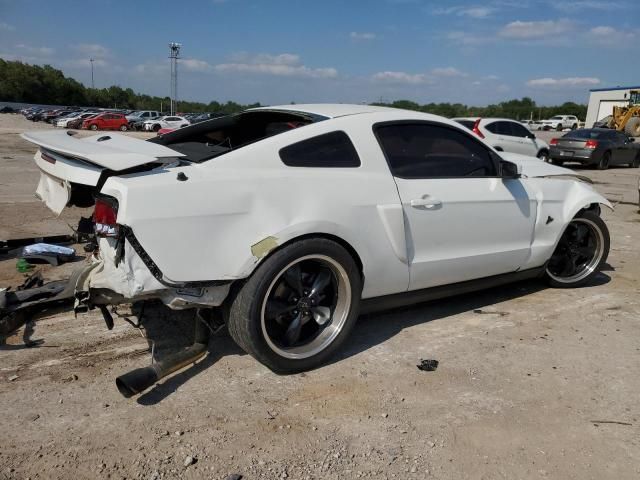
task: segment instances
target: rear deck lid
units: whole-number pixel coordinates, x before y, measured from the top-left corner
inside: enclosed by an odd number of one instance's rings
[[[82,160],[113,171],[120,171],[165,159],[180,157],[184,157],[185,155],[162,145],[116,133],[110,132],[83,138],[69,135],[63,131],[44,131],[40,132],[27,132],[21,135],[26,140],[54,153],[58,153],[64,156]]]

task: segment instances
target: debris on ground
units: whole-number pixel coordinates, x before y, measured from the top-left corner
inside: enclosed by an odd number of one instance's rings
[[[422,371],[435,371],[439,365],[439,361],[438,360],[430,359],[422,359],[419,365],[417,365],[417,368]]]
[[[20,257],[21,261],[23,259],[30,263],[49,263],[50,265],[57,266],[63,263],[73,261],[76,257],[76,252],[73,248],[46,243],[36,243],[36,244],[25,246],[22,250]]]

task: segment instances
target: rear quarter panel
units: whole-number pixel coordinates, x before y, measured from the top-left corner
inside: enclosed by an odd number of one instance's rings
[[[365,280],[363,298],[405,291],[408,285],[408,272],[403,214],[395,184],[371,129],[371,122],[345,117],[310,125],[263,140],[203,164],[108,179],[102,191],[119,199],[118,222],[130,226],[143,247],[170,281],[184,281],[237,279],[247,277],[269,252],[252,253],[253,246],[270,237],[276,240],[267,242],[277,247],[302,235],[325,234],[337,236],[352,245],[362,261]],[[335,130],[347,131],[362,161],[361,168],[300,168],[284,166],[278,155],[280,148],[298,141]],[[183,172],[189,180],[181,182],[176,180],[177,172]]]

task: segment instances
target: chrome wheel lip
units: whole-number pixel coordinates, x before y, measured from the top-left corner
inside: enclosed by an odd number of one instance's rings
[[[312,254],[301,257],[289,263],[276,275],[270,284],[264,296],[260,313],[262,334],[269,348],[277,354],[288,359],[300,360],[314,356],[326,349],[336,338],[342,332],[351,309],[351,299],[352,295],[351,286],[347,272],[342,265],[329,256],[317,254]],[[290,348],[283,348],[277,345],[268,334],[265,315],[267,303],[274,287],[288,269],[297,264],[309,260],[314,260],[322,262],[331,270],[337,281],[337,296],[336,305],[328,323],[320,333],[308,343]]]
[[[591,233],[595,234],[596,244],[596,248],[595,253],[591,260],[587,263],[580,272],[568,277],[557,276],[550,272],[548,267],[546,267],[546,272],[549,277],[558,283],[569,284],[578,282],[584,279],[593,273],[600,263],[604,255],[604,235],[600,228],[595,223],[588,219],[584,218],[576,218],[569,223],[581,223],[587,225]],[[564,235],[567,229],[561,234]]]

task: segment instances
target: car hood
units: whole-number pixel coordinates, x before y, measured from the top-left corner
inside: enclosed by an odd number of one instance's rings
[[[106,135],[102,134],[83,138],[68,135],[65,131],[38,131],[21,134],[22,138],[43,148],[66,156],[86,161],[113,171],[119,171],[157,161],[158,159],[182,157],[186,155],[159,144],[111,132]]]
[[[572,177],[589,183],[593,183],[590,178],[577,174],[572,170],[547,163],[537,158],[514,153],[500,152],[500,156],[505,160],[516,164],[520,166],[522,175],[528,177],[548,177],[553,176],[568,177]]]

